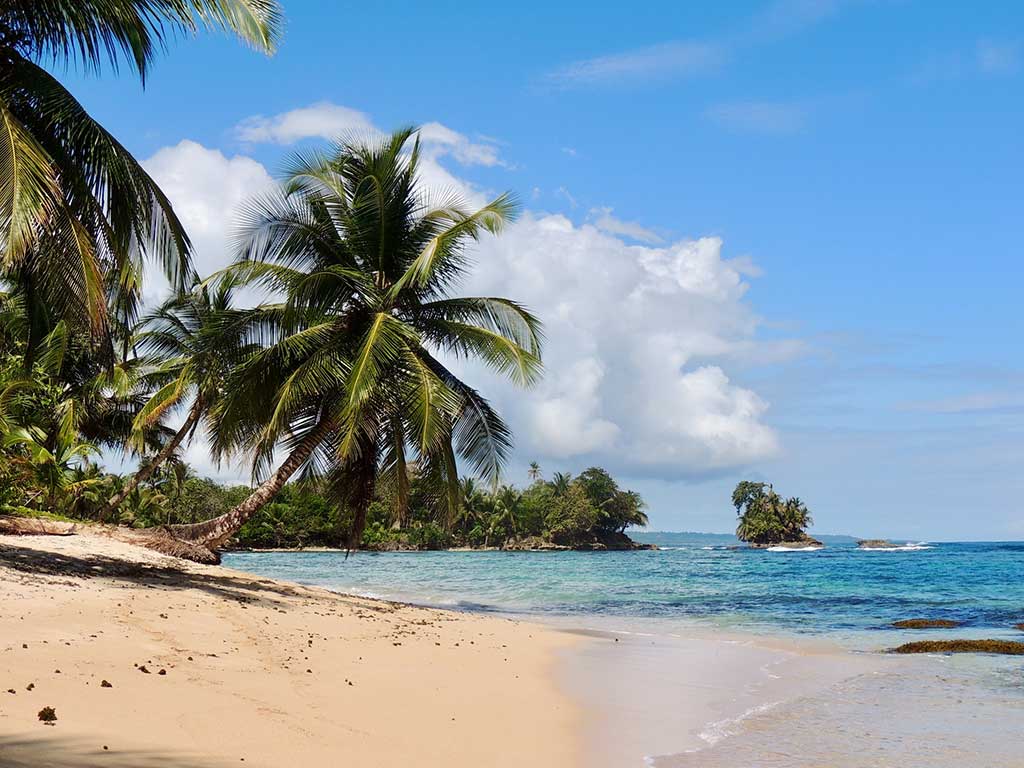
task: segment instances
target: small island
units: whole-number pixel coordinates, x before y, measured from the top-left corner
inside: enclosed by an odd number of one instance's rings
[[[797,497],[784,499],[776,492],[771,484],[760,482],[740,481],[732,493],[732,502],[739,519],[736,534],[738,539],[755,548],[779,547],[789,549],[823,548],[823,543],[809,536],[805,531],[812,523],[810,512],[804,503]]]

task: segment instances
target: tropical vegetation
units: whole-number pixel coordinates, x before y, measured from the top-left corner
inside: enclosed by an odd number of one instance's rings
[[[545,480],[536,461],[530,465],[525,489],[506,484],[503,473],[512,447],[511,430],[484,396],[459,373],[470,360],[525,388],[541,376],[541,321],[512,298],[461,294],[474,240],[499,234],[519,210],[509,193],[475,209],[453,195],[432,196],[421,186],[419,139],[413,127],[373,141],[351,140],[293,156],[276,191],[250,202],[237,224],[237,248],[230,267],[203,279],[193,269],[190,241],[170,202],[135,158],[83,108],[45,67],[79,66],[93,72],[128,64],[144,83],[157,51],[175,37],[205,28],[227,28],[262,53],[274,51],[282,25],[275,0],[10,0],[0,10],[0,436],[0,513],[88,520],[150,530],[153,540],[171,540],[208,554],[233,539],[252,545],[439,546],[602,546],[623,544],[625,528],[646,523],[642,500],[598,468]],[[198,433],[208,438],[213,462],[237,462],[250,467],[254,486],[224,486],[196,476],[182,455]],[[141,295],[146,270],[156,267],[170,281],[170,297],[148,312]],[[134,461],[137,469],[124,475],[104,470],[99,462],[120,456]],[[236,307],[233,295],[242,287],[263,296],[257,306]]]
[[[768,482],[741,481],[733,491],[732,502],[738,516],[737,539],[756,545],[768,545],[809,540],[805,530],[812,524],[811,514],[805,504],[797,497],[783,499]]]

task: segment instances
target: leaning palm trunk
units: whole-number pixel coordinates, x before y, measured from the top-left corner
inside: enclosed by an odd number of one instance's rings
[[[276,495],[290,478],[306,461],[333,426],[329,420],[323,420],[292,450],[288,457],[270,477],[256,488],[250,496],[227,513],[201,523],[167,526],[169,532],[176,538],[196,543],[212,550],[222,547],[247,521]]]
[[[191,410],[186,421],[151,462],[141,467],[122,489],[110,498],[100,514],[100,520],[106,520],[140,484],[144,482],[175,452],[187,435],[194,429],[200,418],[202,409],[201,403],[197,401]]]

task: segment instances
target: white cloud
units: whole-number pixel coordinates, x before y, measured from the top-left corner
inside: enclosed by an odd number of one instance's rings
[[[509,296],[528,305],[546,323],[545,378],[533,391],[519,391],[473,365],[464,370],[508,417],[518,440],[520,457],[596,462],[615,468],[673,478],[704,475],[752,463],[775,455],[779,449],[777,434],[763,422],[768,405],[757,393],[729,378],[728,366],[795,353],[789,341],[765,343],[756,337],[760,321],[746,302],[747,278],[757,272],[747,259],[723,259],[721,239],[711,237],[660,244],[647,228],[613,218],[610,209],[597,209],[595,222],[578,225],[563,215],[528,212],[500,237],[483,240],[476,248],[477,265],[463,287],[466,294]],[[238,204],[273,183],[264,166],[249,157],[226,155],[188,140],[156,152],[145,164],[168,193],[196,241],[198,265],[205,274],[231,261],[230,236]],[[423,184],[458,191],[476,206],[485,200],[480,190],[450,172],[441,161],[446,155],[458,159],[454,149],[423,156]],[[187,452],[189,460],[212,472],[199,439]],[[431,140],[438,148],[459,141],[434,128]],[[229,477],[245,476],[240,468],[224,467],[218,474]]]
[[[274,182],[264,166],[251,158],[240,155],[228,157],[218,150],[210,149],[190,140],[184,140],[173,146],[163,148],[142,163],[168,196],[194,244],[196,270],[204,277],[230,263],[234,258],[231,235],[235,220],[241,206],[250,198],[271,189]],[[168,286],[154,271],[147,281],[146,300],[151,303],[161,297]]]
[[[509,296],[523,302],[545,323],[545,377],[535,389],[522,393],[472,368],[465,371],[494,397],[513,425],[521,453],[532,458],[599,462],[609,467],[673,477],[695,476],[744,465],[775,455],[779,449],[777,434],[762,421],[768,406],[756,393],[731,381],[721,365],[754,356],[761,346],[755,337],[760,321],[745,302],[747,263],[723,259],[719,238],[679,241],[660,248],[630,244],[588,223],[578,227],[564,216],[529,213],[499,237],[480,243],[477,266],[465,289],[466,293]]]
[[[382,138],[385,134],[365,113],[327,101],[323,101],[272,116],[257,115],[246,118],[236,126],[235,133],[243,141],[253,143],[271,143],[289,145],[310,138],[320,138],[328,141],[351,138],[369,140]],[[465,135],[437,122],[428,122],[419,127],[419,135],[424,153],[431,157],[451,156],[461,164],[488,166],[505,165],[498,152],[497,142],[491,138],[474,142]]]
[[[776,134],[790,134],[800,132],[804,127],[806,116],[804,108],[795,104],[780,102],[742,101],[712,105],[702,113],[706,119],[738,132]]]
[[[663,78],[667,76],[687,76],[716,69],[724,62],[725,50],[716,44],[701,42],[670,42],[624,52],[577,61],[548,74],[546,79],[548,83],[562,87],[568,87],[623,83]]]
[[[591,209],[590,213],[594,224],[597,228],[610,234],[622,235],[638,241],[655,244],[663,242],[663,238],[651,230],[635,222],[624,221],[612,215],[614,210],[609,207]]]
[[[269,117],[258,115],[248,117],[236,126],[236,135],[243,141],[255,143],[274,143],[284,145],[292,144],[303,139],[316,137],[331,141],[340,137],[355,136],[362,138],[373,138],[382,135],[365,113],[329,102],[324,101]]]

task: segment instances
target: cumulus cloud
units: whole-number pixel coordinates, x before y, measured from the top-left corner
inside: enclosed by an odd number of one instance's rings
[[[545,377],[537,388],[524,393],[475,366],[462,363],[459,367],[495,401],[515,429],[520,457],[600,463],[614,469],[671,478],[704,476],[769,458],[779,451],[778,436],[764,420],[769,405],[753,390],[734,380],[728,370],[739,361],[755,362],[795,353],[790,341],[764,342],[757,337],[760,320],[747,303],[748,279],[758,273],[747,258],[725,258],[721,239],[713,237],[667,242],[640,225],[615,219],[610,209],[598,209],[581,225],[562,215],[528,211],[500,236],[481,241],[473,250],[477,265],[462,288],[466,294],[509,296],[526,304],[545,321]],[[145,164],[166,191],[195,239],[199,269],[205,274],[230,262],[233,218],[244,199],[272,185],[270,174],[257,161],[185,141],[157,152]],[[442,154],[425,154],[422,168],[425,186],[459,191],[475,206],[485,201],[481,191],[445,167]],[[189,460],[212,473],[202,440],[187,451]],[[430,140],[439,147],[459,140],[434,128]],[[223,468],[220,476],[244,477],[241,468]],[[458,160],[453,148],[446,155]]]
[[[327,101],[323,101],[272,116],[255,115],[244,119],[235,128],[236,136],[244,142],[289,145],[306,139],[315,138],[333,141],[339,138],[379,139],[386,133],[372,122],[370,117],[363,112]],[[497,166],[505,164],[493,139],[483,139],[476,141],[438,122],[428,122],[419,127],[419,135],[424,152],[433,157],[450,156],[463,165]]]
[[[273,188],[273,179],[264,166],[252,158],[240,155],[229,157],[218,151],[189,140],[183,140],[176,145],[163,148],[142,163],[168,196],[191,239],[195,250],[195,265],[200,275],[205,276],[229,264],[234,258],[231,236],[233,226],[242,205],[253,196]],[[167,284],[155,272],[148,276],[146,298],[148,302],[159,300],[167,290]]]
[[[762,420],[769,405],[753,391],[731,381],[722,366],[750,353],[760,321],[745,302],[747,262],[723,258],[720,239],[681,240],[658,248],[632,244],[591,224],[577,225],[562,215],[529,213],[499,237],[480,243],[477,266],[465,290],[480,295],[506,295],[522,301],[544,320],[547,341],[544,356],[547,375],[536,389],[524,393],[490,379],[485,386],[512,421],[522,452],[531,458],[570,459],[670,477],[697,476],[748,464],[777,454],[778,435]],[[472,369],[474,379],[487,375]]]

